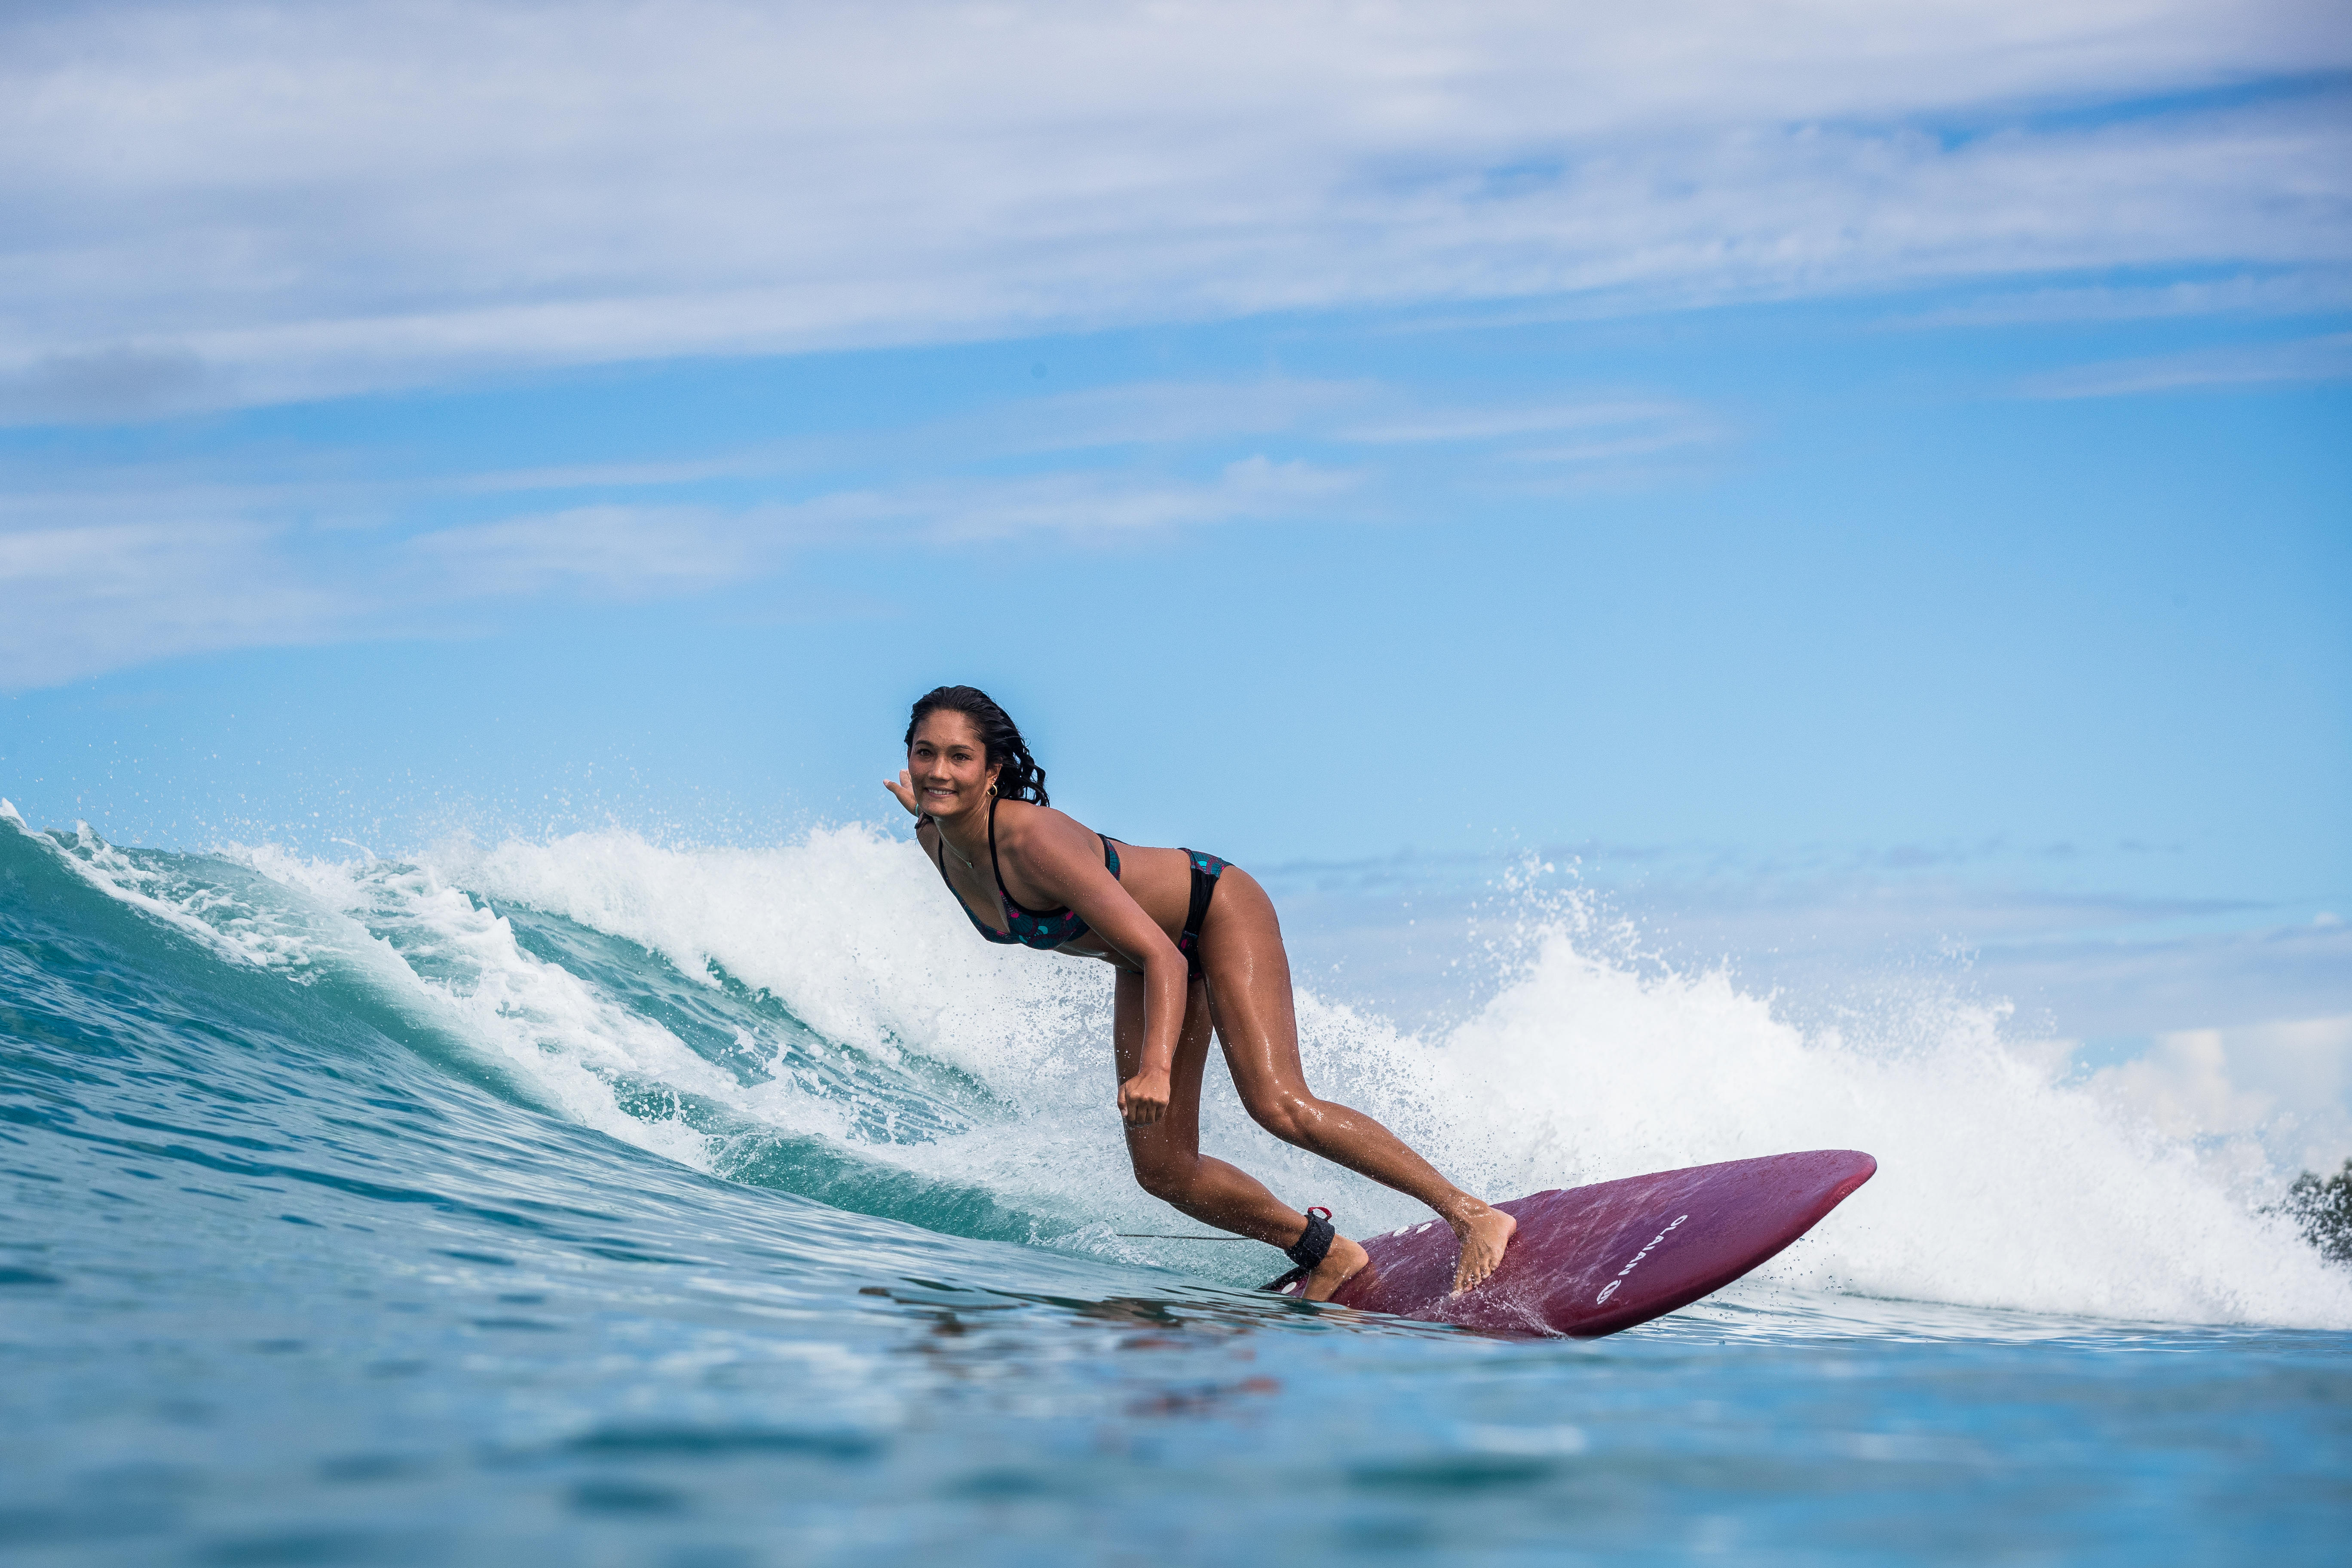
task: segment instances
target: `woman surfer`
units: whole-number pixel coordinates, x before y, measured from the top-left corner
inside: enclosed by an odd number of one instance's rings
[[[1245,1172],[1199,1152],[1199,1096],[1213,1027],[1249,1115],[1274,1135],[1420,1200],[1444,1218],[1460,1242],[1455,1290],[1471,1289],[1496,1268],[1517,1221],[1458,1188],[1371,1117],[1314,1095],[1303,1079],[1287,960],[1272,901],[1250,874],[1201,851],[1128,846],[1095,833],[1048,805],[1043,773],[1010,718],[981,690],[961,686],[938,688],[913,704],[905,770],[886,786],[918,820],[918,840],[985,939],[1106,960],[1117,970],[1114,1026],[1118,1099],[1135,1174],[1141,1187],[1201,1222],[1269,1243],[1290,1255],[1306,1300],[1326,1300],[1369,1260],[1364,1249],[1317,1215],[1290,1209]]]

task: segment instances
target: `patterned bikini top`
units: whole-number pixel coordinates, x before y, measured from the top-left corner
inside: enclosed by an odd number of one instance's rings
[[[1041,950],[1053,950],[1086,935],[1089,929],[1082,918],[1068,907],[1048,911],[1032,911],[1018,904],[1005,887],[997,861],[994,826],[995,800],[990,800],[989,834],[992,866],[1010,929],[1000,932],[983,922],[955,889],[944,868],[944,838],[942,834],[938,862],[943,880],[977,930],[988,941],[1002,944],[1019,944]],[[1112,840],[1101,834],[1107,868],[1116,879],[1120,874],[1120,862]]]

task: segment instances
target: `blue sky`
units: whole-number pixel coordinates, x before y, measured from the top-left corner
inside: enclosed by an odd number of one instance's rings
[[[1598,7],[880,6],[63,6],[0,23],[0,789],[36,823],[87,818],[119,840],[413,843],[447,829],[540,832],[602,823],[747,841],[888,808],[877,787],[908,697],[940,679],[985,685],[1033,731],[1060,804],[1136,839],[1192,842],[1289,873],[1328,956],[1394,945],[1401,899],[1456,912],[1510,855],[1547,852],[1715,952],[1820,952],[1831,971],[1959,947],[2059,1035],[2093,1041],[2340,1020],[2341,1047],[2284,1095],[2352,1087],[2352,30],[2336,6],[2124,4],[1682,6],[1671,20]]]

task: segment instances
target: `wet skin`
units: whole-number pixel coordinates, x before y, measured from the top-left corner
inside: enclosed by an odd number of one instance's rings
[[[1199,1097],[1213,1032],[1249,1115],[1276,1136],[1418,1199],[1444,1219],[1461,1243],[1455,1290],[1475,1286],[1498,1264],[1517,1221],[1459,1189],[1372,1117],[1313,1094],[1302,1075],[1288,963],[1273,903],[1255,879],[1236,867],[1222,873],[1199,939],[1204,980],[1192,982],[1175,944],[1190,906],[1190,861],[1183,849],[1118,845],[1122,876],[1109,875],[1097,835],[1061,812],[1025,802],[1000,801],[995,809],[996,862],[1011,897],[1031,910],[1069,907],[1087,921],[1088,933],[1055,951],[1107,961],[1117,969],[1114,1038],[1120,1109],[1136,1179],[1148,1191],[1199,1221],[1287,1249],[1305,1235],[1305,1216],[1236,1166],[1199,1152]],[[909,747],[907,769],[885,785],[919,822],[917,837],[969,908],[999,932],[1009,929],[989,860],[989,804],[997,776],[967,715],[940,710],[926,716]],[[1308,1300],[1326,1300],[1369,1259],[1360,1245],[1340,1236],[1301,1292]]]

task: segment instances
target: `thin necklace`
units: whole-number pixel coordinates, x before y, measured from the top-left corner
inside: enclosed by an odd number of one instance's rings
[[[976,873],[976,860],[964,855],[954,847],[945,832],[943,825],[939,825],[934,817],[934,825],[939,827],[940,840],[944,849],[955,854],[960,863]]]
[[[976,871],[976,862],[955,847],[950,841],[942,826],[939,825],[934,818],[934,826],[938,827],[940,842],[945,851],[953,854],[960,863],[964,865],[968,869]]]

